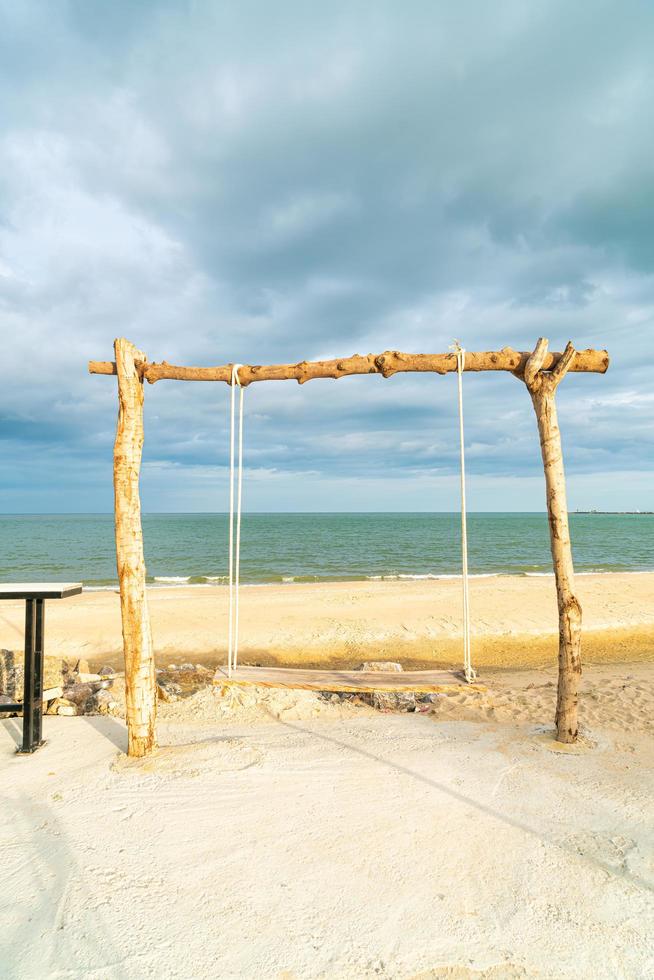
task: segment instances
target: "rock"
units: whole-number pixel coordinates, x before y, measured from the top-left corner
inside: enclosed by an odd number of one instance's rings
[[[15,700],[16,689],[15,678],[15,669],[16,665],[13,651],[2,649],[0,651],[0,689],[4,692],[9,702]]]
[[[103,665],[98,673],[102,676],[112,675],[116,673],[116,671],[112,665]]]
[[[360,694],[360,698],[364,703],[369,704],[377,710],[391,712],[416,712],[416,697],[414,693],[401,691],[396,692],[380,691]],[[381,671],[398,673],[403,671],[402,665],[396,662],[373,661],[362,663],[356,670],[376,672]]]
[[[212,671],[205,669],[198,670],[193,664],[184,664],[173,669],[168,668],[157,672],[156,677],[157,683],[166,687],[168,693],[184,697],[189,696],[208,686],[212,679]]]
[[[116,715],[119,711],[119,704],[107,690],[100,689],[95,696],[95,703],[97,712],[103,714]]]
[[[86,673],[90,673],[88,660],[79,658],[81,659],[65,659],[63,662],[63,667],[64,673],[73,674]]]
[[[22,701],[24,693],[24,668],[22,663],[14,668],[14,682],[13,687],[15,694],[15,699]],[[11,693],[8,687],[7,689],[8,693]]]
[[[63,696],[63,687],[56,687],[43,691],[42,698],[43,702],[49,702],[53,700],[56,700]]]
[[[0,704],[6,704],[15,703],[15,698],[6,694],[0,694]],[[0,715],[0,719],[14,717],[17,712],[2,712]]]
[[[74,716],[78,714],[77,707],[73,704],[66,704],[60,703],[57,708],[57,714],[64,716]]]
[[[23,693],[24,663],[24,652],[1,649],[0,654],[0,690],[15,700],[22,699]],[[44,674],[43,681],[45,689],[57,687],[63,684],[65,673],[65,662],[59,657],[45,655],[44,660]]]
[[[68,716],[74,716],[78,714],[78,709],[76,705],[65,697],[63,697],[49,703],[47,713]]]
[[[91,700],[96,692],[96,686],[89,683],[76,683],[71,685],[67,685],[64,690],[64,695],[67,700],[79,707],[84,706],[90,700]]]
[[[103,681],[96,683],[79,683],[69,684],[64,690],[64,696],[68,701],[76,706],[78,714],[95,714],[98,710],[97,696],[99,692],[105,690],[107,686],[111,684],[111,681]]]
[[[157,679],[157,690],[158,698],[166,703],[171,703],[177,701],[182,690],[180,686],[170,681],[165,681]]]
[[[101,688],[87,696],[84,689],[90,685],[73,685],[65,689],[66,694],[70,693],[74,696],[71,698],[63,696],[49,703],[47,707],[47,713],[73,716],[78,715],[88,715],[103,714],[120,715],[120,705],[108,691]]]
[[[409,712],[415,712],[416,708],[415,694],[412,692],[376,692],[369,695],[362,695],[362,700],[369,699],[368,703],[378,710],[382,711]]]

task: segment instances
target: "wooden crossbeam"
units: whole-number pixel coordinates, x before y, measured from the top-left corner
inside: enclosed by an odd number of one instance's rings
[[[319,378],[337,379],[343,376],[377,374],[387,378],[397,373],[414,372],[449,373],[457,371],[457,359],[455,353],[425,354],[413,354],[396,351],[387,351],[381,354],[355,355],[339,359],[272,365],[242,365],[239,369],[239,379],[243,387],[258,381],[295,380],[300,384]],[[232,364],[213,367],[188,367],[172,365],[165,361],[158,363],[144,360],[136,364],[140,376],[151,384],[163,379],[191,381],[219,381],[231,384]],[[469,372],[492,371],[505,371],[522,376],[532,352],[520,352],[506,347],[499,351],[479,352],[465,352],[465,370]],[[576,351],[568,368],[569,372],[592,373],[605,373],[610,363],[607,350],[588,350]],[[116,375],[116,363],[111,361],[89,361],[89,374]],[[548,352],[540,370],[552,371],[564,355],[558,352]]]

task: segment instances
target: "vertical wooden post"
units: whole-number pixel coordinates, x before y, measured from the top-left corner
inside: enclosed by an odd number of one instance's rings
[[[125,339],[117,339],[114,344],[118,383],[119,409],[114,451],[114,495],[116,550],[119,581],[125,668],[128,739],[128,755],[138,757],[146,755],[155,747],[156,687],[154,657],[145,586],[146,573],[143,549],[139,481],[143,442],[143,386],[137,365],[146,361],[146,356]]]
[[[568,370],[576,354],[574,347],[569,342],[561,359],[550,373],[541,370],[547,353],[548,340],[540,338],[525,367],[523,379],[530,393],[537,419],[545,477],[550,539],[558,602],[559,627],[558,682],[556,717],[557,740],[564,743],[575,742],[578,732],[578,690],[581,673],[581,628],[582,610],[574,591],[574,572],[570,538],[561,439],[555,400],[556,389]]]

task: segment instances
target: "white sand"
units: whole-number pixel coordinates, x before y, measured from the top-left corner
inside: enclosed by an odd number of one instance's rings
[[[565,751],[533,722],[553,705],[552,671],[496,674],[489,694],[442,700],[435,715],[382,715],[321,706],[318,718],[310,694],[255,710],[252,705],[226,712],[207,692],[161,709],[160,753],[145,762],[131,763],[118,753],[126,743],[123,722],[105,718],[45,718],[48,744],[30,759],[13,755],[18,719],[0,723],[0,935],[3,947],[0,977],[21,978],[319,978],[648,978],[654,973],[654,666],[639,664],[586,671],[581,709],[587,729],[581,744]]]

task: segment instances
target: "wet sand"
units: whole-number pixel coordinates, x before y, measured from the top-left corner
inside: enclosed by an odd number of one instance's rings
[[[323,583],[243,587],[241,595],[240,655],[242,663],[354,666],[363,659],[399,659],[407,668],[458,664],[461,658],[461,604],[459,579],[425,581]],[[559,626],[553,577],[496,576],[471,580],[473,656],[478,666],[536,666],[555,662]],[[584,661],[599,663],[654,659],[654,573],[579,574],[576,587],[583,607]],[[226,587],[149,588],[148,595],[157,660],[162,663],[186,660],[215,664],[225,661],[228,604]],[[112,590],[47,603],[46,624],[47,653],[69,657],[82,657],[97,665],[99,660],[120,661],[122,656],[119,596]],[[10,649],[22,648],[24,604],[4,602],[0,611],[0,646]]]

